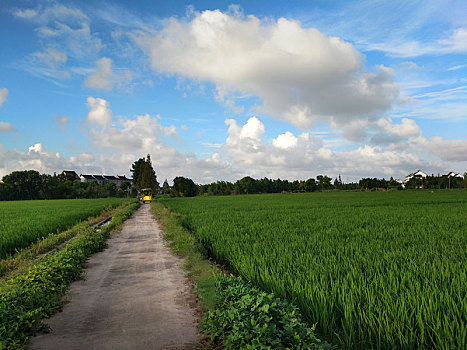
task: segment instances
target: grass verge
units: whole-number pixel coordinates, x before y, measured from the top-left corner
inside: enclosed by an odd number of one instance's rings
[[[181,215],[172,212],[161,203],[156,201],[151,204],[153,214],[162,226],[165,233],[164,237],[173,253],[185,259],[184,267],[188,274],[195,284],[195,291],[198,296],[200,306],[206,311],[200,325],[204,334],[210,338],[210,345],[232,349],[332,349],[332,346],[316,337],[313,328],[308,327],[301,319],[299,311],[293,304],[275,297],[273,293],[266,293],[246,282],[234,277],[227,277],[207,260],[207,251],[182,224]]]
[[[119,207],[112,212],[112,220],[109,225],[103,227],[100,232],[94,232],[92,225],[86,227],[80,226],[79,232],[71,239],[67,245],[55,252],[46,255],[37,262],[20,271],[13,277],[5,281],[0,287],[0,349],[19,349],[24,348],[26,342],[30,336],[40,330],[48,330],[41,319],[51,316],[62,307],[62,297],[69,283],[80,278],[82,274],[84,263],[91,254],[103,250],[106,246],[106,241],[109,237],[111,230],[118,228],[140,205],[136,202],[131,202],[126,205]]]
[[[180,215],[169,211],[161,202],[155,201],[151,203],[152,213],[162,226],[164,233],[164,238],[172,252],[178,256],[184,258],[184,268],[190,278],[195,284],[195,291],[198,297],[198,302],[201,307],[206,310],[210,310],[214,308],[217,303],[216,282],[215,274],[219,271],[205,258],[204,248],[195,240],[194,236],[181,225],[180,220]]]

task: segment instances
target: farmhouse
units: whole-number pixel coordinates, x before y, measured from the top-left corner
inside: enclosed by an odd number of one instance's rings
[[[414,177],[426,178],[427,176],[428,175],[419,169],[417,172],[413,173],[410,174],[405,177],[404,183],[406,183],[412,179]]]
[[[447,174],[442,176],[449,177],[447,178],[455,177],[463,179],[464,177],[464,176],[458,173],[455,173],[451,171],[452,172],[450,172]]]
[[[65,170],[63,171],[62,171],[61,175],[67,179],[73,181],[80,181],[80,178],[75,171]]]
[[[123,175],[122,176],[116,175],[118,176],[108,175],[96,175],[80,174],[79,178],[81,179],[81,182],[96,182],[100,184],[100,185],[104,185],[110,183],[115,183],[119,188],[122,183],[126,181],[131,183],[133,179],[130,179]]]

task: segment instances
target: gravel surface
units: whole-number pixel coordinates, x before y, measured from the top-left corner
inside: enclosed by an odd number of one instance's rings
[[[45,321],[51,326],[51,332],[32,338],[28,344],[29,349],[193,349],[200,341],[197,326],[196,310],[190,304],[190,287],[181,269],[181,260],[173,256],[164,245],[159,226],[152,216],[150,210],[150,204],[145,204],[139,209],[132,218],[126,221],[121,232],[113,235],[106,250],[92,256],[87,264],[85,280],[77,281],[71,285],[68,298],[72,300],[65,305],[63,311]]]

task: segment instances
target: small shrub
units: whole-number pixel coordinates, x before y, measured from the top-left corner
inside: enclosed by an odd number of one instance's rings
[[[314,330],[301,321],[301,316],[297,308],[291,304],[276,297],[271,293],[266,293],[255,288],[238,278],[220,277],[217,283],[217,289],[220,301],[218,307],[213,311],[206,313],[202,321],[201,326],[205,333],[210,335],[212,343],[220,342],[229,349],[331,349],[332,347],[315,336]]]

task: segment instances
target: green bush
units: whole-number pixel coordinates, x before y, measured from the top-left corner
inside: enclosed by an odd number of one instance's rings
[[[330,345],[316,338],[314,330],[301,321],[301,316],[297,308],[291,304],[276,297],[271,293],[266,293],[255,288],[238,278],[226,277],[221,276],[217,282],[217,291],[221,300],[216,309],[205,314],[201,326],[205,333],[210,335],[212,343],[220,342],[229,349],[332,349]]]

